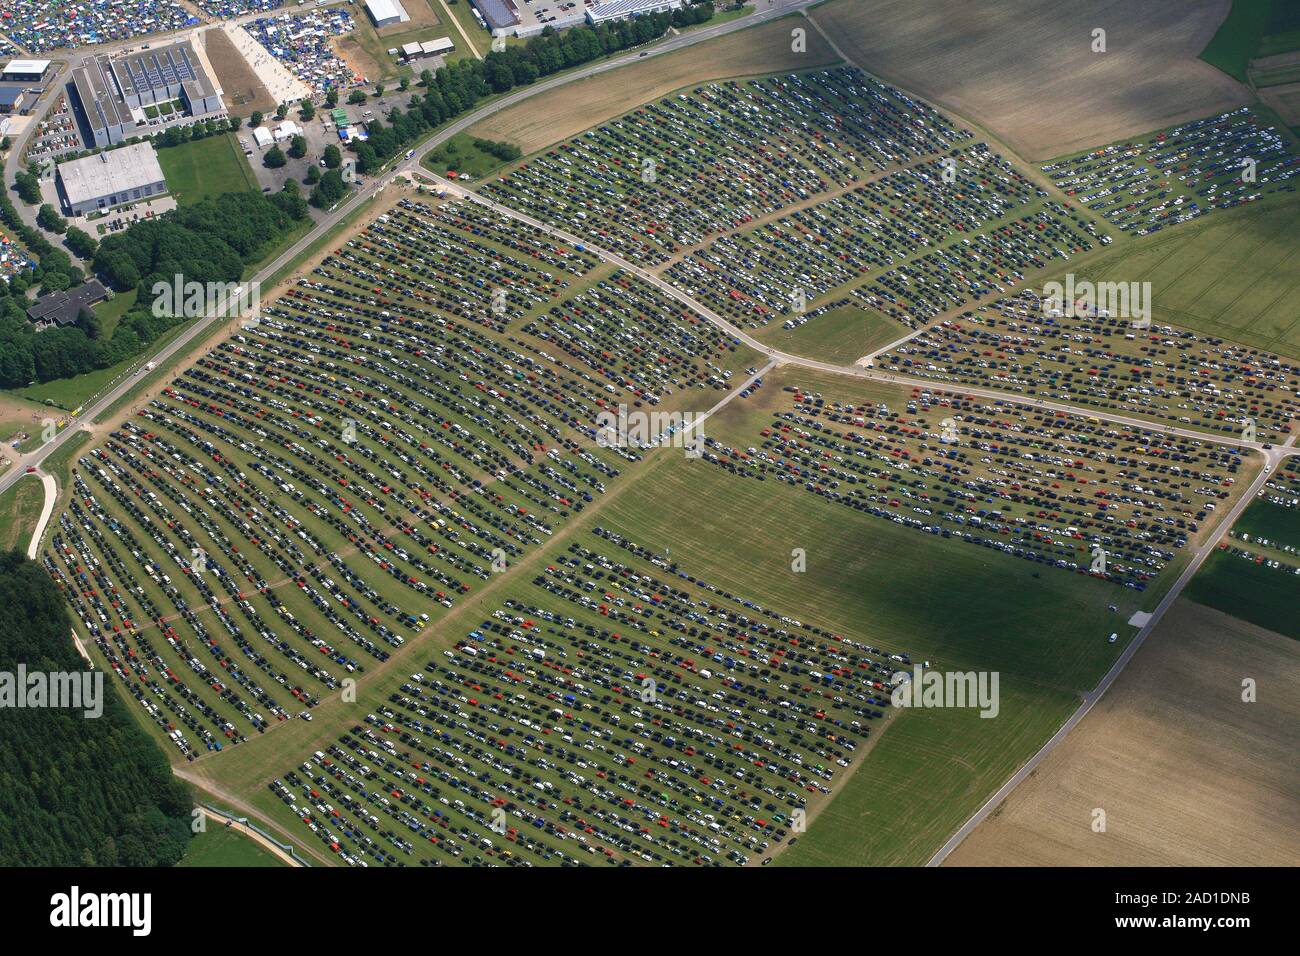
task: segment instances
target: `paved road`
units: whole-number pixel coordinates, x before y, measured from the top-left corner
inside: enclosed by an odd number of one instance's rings
[[[1278,463],[1290,452],[1284,447],[1265,451],[1267,467],[1263,469],[1207,540],[1193,555],[1192,559],[1157,606],[1150,619],[1138,632],[1096,687],[1084,697],[1079,707],[1062,726],[940,849],[928,862],[927,866],[939,866],[974,829],[980,825],[1005,799],[1008,795],[1034,771],[1088,713],[1114,682],[1209,555],[1216,549],[1221,538],[1254,499]],[[1294,440],[1294,436],[1286,442],[1288,447]]]
[[[314,229],[253,276],[254,281],[265,282],[335,228],[347,216],[395,178],[418,170],[448,190],[542,231],[567,244],[580,244],[602,259],[639,277],[770,359],[764,373],[773,363],[794,365],[825,372],[919,388],[942,389],[1042,410],[1090,417],[1120,425],[1263,452],[1267,465],[1194,556],[1147,622],[1065,725],[961,828],[929,862],[937,866],[1050,753],[1108,689],[1221,538],[1266,481],[1270,470],[1284,457],[1298,452],[1291,446],[1295,436],[1281,448],[1266,449],[1260,443],[1154,423],[1109,412],[877,370],[869,365],[836,365],[772,349],[731,324],[669,282],[607,250],[498,203],[462,186],[420,170],[419,162],[428,151],[490,115],[547,90],[635,62],[643,56],[660,55],[806,7],[814,0],[776,0],[758,13],[731,22],[674,37],[646,51],[595,64],[515,92],[457,120],[424,142],[413,156],[396,164],[391,170],[369,181],[358,193],[323,217]],[[20,460],[0,482],[0,493],[21,477],[24,466],[41,462],[76,430],[72,425],[53,441]],[[213,319],[196,321],[153,358],[160,363],[212,328]],[[134,379],[126,379],[82,414],[91,420],[134,386]],[[6,180],[12,184],[12,172],[6,169]]]
[[[662,55],[779,17],[804,7],[817,0],[780,0],[765,7],[760,0],[760,11],[713,27],[704,27],[664,40],[649,48],[590,65],[516,91],[458,119],[423,142],[411,158],[401,160],[391,171],[369,179],[361,189],[321,218],[314,228],[249,279],[263,284],[333,230],[358,207],[378,194],[395,174],[424,173],[419,163],[423,156],[453,136],[497,112],[542,92],[648,58]],[[38,465],[75,433],[77,422],[92,421],[137,384],[138,376],[133,374],[100,397],[51,442],[17,458],[8,473],[0,477],[0,494],[15,482],[27,465]],[[196,320],[150,359],[160,364],[212,329],[215,318]],[[39,118],[37,114],[15,143],[5,170],[6,188],[12,187],[18,166],[17,161]],[[138,39],[97,46],[68,54],[67,72],[90,56],[138,45]],[[168,39],[176,39],[213,27],[209,24],[167,35]],[[19,202],[25,216],[30,215],[33,225],[35,212]],[[49,95],[45,108],[54,100]]]

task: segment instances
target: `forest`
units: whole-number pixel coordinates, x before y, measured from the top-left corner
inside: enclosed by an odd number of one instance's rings
[[[185,785],[173,776],[163,753],[131,715],[118,695],[114,674],[105,675],[102,716],[88,719],[77,709],[0,707],[0,866],[171,866],[181,858],[189,842],[192,799]],[[28,673],[84,671],[87,666],[73,646],[68,608],[54,581],[38,564],[13,551],[0,554],[0,672],[14,674],[21,663]]]

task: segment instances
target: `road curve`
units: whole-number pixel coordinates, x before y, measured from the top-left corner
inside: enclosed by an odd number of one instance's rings
[[[39,543],[53,511],[58,495],[57,485],[53,477],[49,473],[44,473],[39,476],[44,489],[44,500],[42,510],[27,550],[27,557],[31,560],[35,560],[38,551]]]
[[[401,174],[419,169],[422,157],[451,137],[499,111],[530,97],[565,84],[634,63],[641,59],[658,56],[786,15],[812,3],[817,0],[784,0],[767,10],[711,27],[706,27],[663,41],[648,49],[590,65],[516,91],[465,115],[423,141],[412,158],[404,160],[389,171]],[[389,174],[374,178],[362,189],[321,218],[311,230],[258,271],[249,281],[264,283],[334,229],[363,203],[374,197],[384,186]],[[77,420],[91,421],[135,386],[137,375],[125,379],[98,399],[52,441],[23,457],[7,475],[0,477],[0,494],[12,485],[23,472],[18,466],[38,465],[65,442]],[[201,335],[207,334],[219,316],[195,320],[150,359],[160,365]],[[37,113],[14,147],[5,170],[6,184],[11,187],[17,170],[17,158],[40,117]],[[65,69],[71,69],[87,57],[132,44],[118,43],[101,45],[71,56]],[[209,29],[212,25],[205,25],[194,30]]]

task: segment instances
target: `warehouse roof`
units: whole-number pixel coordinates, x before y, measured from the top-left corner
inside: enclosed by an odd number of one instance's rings
[[[517,25],[520,20],[510,5],[504,0],[474,0],[474,4],[492,29],[502,29]]]
[[[165,180],[153,146],[146,142],[111,150],[58,165],[58,172],[69,201],[73,205],[160,182]]]
[[[409,16],[397,0],[365,0],[365,4],[376,22],[398,17],[403,21],[409,20]]]
[[[34,59],[17,59],[9,62],[4,68],[3,73],[22,74],[42,74],[49,66],[51,61],[47,59],[40,60]]]

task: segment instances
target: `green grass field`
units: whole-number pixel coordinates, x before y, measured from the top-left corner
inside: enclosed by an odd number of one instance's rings
[[[176,865],[182,867],[209,867],[232,868],[261,867],[284,867],[283,862],[242,833],[208,819],[206,830],[193,836],[185,855]]]
[[[1300,509],[1282,507],[1263,500],[1257,500],[1249,506],[1234,525],[1235,532],[1248,534],[1255,538],[1264,537],[1277,544],[1287,544],[1300,548]]]
[[[1201,221],[1185,224],[1149,241],[1127,243],[1113,254],[1095,259],[1086,267],[1075,269],[1080,277],[1098,280],[1151,282],[1152,319],[1186,327],[1300,359],[1300,314],[1293,306],[1300,289],[1300,202],[1290,197],[1256,206],[1222,211]]]
[[[254,190],[259,188],[233,133],[209,137],[158,150],[157,154],[169,189],[179,204],[186,205],[226,193]]]
[[[847,364],[906,335],[908,331],[906,327],[875,312],[856,306],[843,306],[819,315],[797,328],[789,330],[774,325],[761,331],[755,336],[765,344],[784,351],[824,361]]]
[[[1223,611],[1233,616],[1292,638],[1300,639],[1300,616],[1295,613],[1300,604],[1300,575],[1255,564],[1244,558],[1222,551],[1215,551],[1184,590],[1184,595],[1197,603]]]
[[[17,550],[25,552],[40,515],[44,501],[44,490],[39,477],[30,476],[19,481],[0,496],[0,551]]]
[[[1002,711],[997,718],[982,719],[976,711],[952,709],[908,710],[897,715],[836,798],[810,824],[806,834],[776,861],[781,866],[841,866],[922,865],[1062,724],[1079,703],[1073,695],[1036,686],[1032,681],[1003,678],[999,687]]]
[[[424,167],[439,175],[445,175],[450,171],[454,171],[459,175],[469,175],[476,179],[480,179],[504,166],[506,162],[478,148],[475,144],[475,137],[462,133],[456,135],[427,155],[421,162]]]
[[[708,464],[673,457],[602,512],[599,523],[661,550],[713,583],[796,616],[950,670],[998,670],[1002,710],[997,718],[981,719],[972,711],[910,711],[893,717],[835,799],[780,862],[795,865],[923,864],[952,832],[1057,729],[1078,702],[1078,691],[1094,686],[1124,646],[1105,641],[1112,629],[1130,637],[1126,622],[1136,595],[1089,578],[1045,571],[1036,579],[1032,566],[959,543],[945,542],[821,501],[783,484],[737,480]],[[797,575],[789,566],[794,547],[807,550],[807,571]],[[1153,606],[1157,598],[1148,594],[1140,603]]]
[[[89,432],[80,431],[68,440],[41,463],[43,470],[53,475],[58,482],[61,491],[66,490],[71,482],[71,469],[76,458],[83,453],[91,437]]]
[[[1201,53],[1200,58],[1242,82],[1247,83],[1246,71],[1251,58],[1258,55],[1261,39],[1268,33],[1275,0],[1233,0],[1230,13],[1214,36]]]
[[[94,312],[101,322],[103,327],[102,334],[106,338],[111,336],[122,316],[134,305],[137,295],[137,289],[132,289],[125,292],[116,293],[113,298],[103,302],[94,307]]]
[[[82,406],[111,385],[119,376],[130,373],[149,360],[149,356],[155,353],[182,330],[186,325],[180,325],[165,333],[143,353],[116,365],[64,379],[58,379],[16,390],[14,394],[43,404],[48,399],[58,407],[69,410]]]

